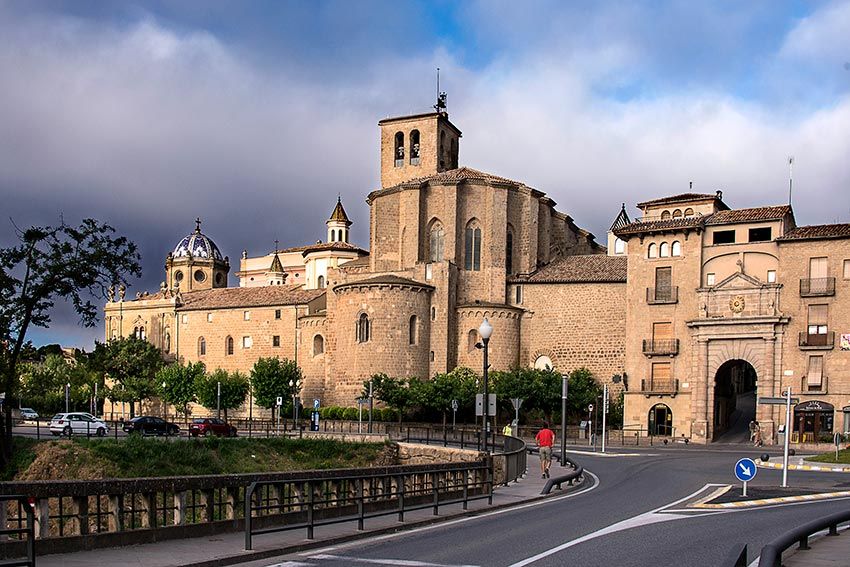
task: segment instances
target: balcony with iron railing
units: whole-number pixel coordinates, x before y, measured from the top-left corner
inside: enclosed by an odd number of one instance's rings
[[[820,383],[810,382],[807,376],[803,376],[801,379],[801,393],[808,393],[827,394],[827,383],[828,381],[827,376],[821,376]]]
[[[826,277],[824,278],[804,278],[800,280],[800,297],[806,297],[835,296],[835,277]]]
[[[832,330],[826,333],[812,334],[805,331],[799,333],[798,343],[801,350],[832,350],[834,347],[835,334]]]
[[[679,385],[679,379],[650,379],[641,379],[641,393],[642,393],[648,396],[652,394],[665,394],[674,396],[678,393]]]
[[[674,304],[678,302],[678,286],[672,286],[668,287],[646,288],[646,299],[648,304]]]
[[[679,351],[679,339],[643,339],[642,344],[642,350],[643,354],[648,356],[659,355],[676,355]]]

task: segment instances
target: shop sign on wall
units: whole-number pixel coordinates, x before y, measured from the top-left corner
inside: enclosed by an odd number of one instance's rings
[[[840,334],[840,350],[846,351],[850,351],[850,334]]]

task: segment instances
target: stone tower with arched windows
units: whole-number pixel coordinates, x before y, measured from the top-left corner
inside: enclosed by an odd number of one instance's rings
[[[429,113],[383,119],[379,123],[381,134],[381,183],[384,188],[391,187],[405,181],[428,176],[458,167],[459,140],[462,134],[460,130],[450,122],[446,112],[433,112]]]

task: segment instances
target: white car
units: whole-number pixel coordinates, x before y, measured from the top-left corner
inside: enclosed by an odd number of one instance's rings
[[[20,411],[21,418],[24,420],[36,420],[39,418],[39,414],[31,408],[21,408]]]
[[[49,426],[51,433],[55,436],[64,435],[69,437],[74,434],[79,435],[95,435],[101,437],[105,436],[109,431],[108,425],[103,421],[88,413],[80,412],[73,412],[69,413],[60,413],[53,416]]]

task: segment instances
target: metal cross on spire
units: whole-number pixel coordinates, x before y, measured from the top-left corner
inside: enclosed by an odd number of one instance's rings
[[[201,222],[201,218],[199,217],[197,217],[195,223],[196,221],[196,227],[195,231],[198,232],[200,232]]]
[[[274,242],[275,244],[275,254],[279,253],[278,252],[279,242],[280,241],[276,239]]]

